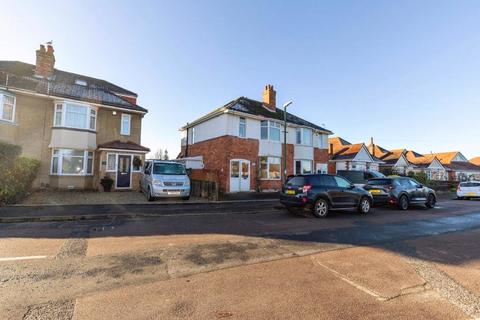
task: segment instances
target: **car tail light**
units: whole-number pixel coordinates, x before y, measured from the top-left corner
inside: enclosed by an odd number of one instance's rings
[[[312,187],[311,185],[304,185],[302,189],[303,191],[303,193],[307,193]]]

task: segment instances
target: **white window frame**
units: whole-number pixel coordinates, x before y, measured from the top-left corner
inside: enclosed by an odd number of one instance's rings
[[[246,138],[247,134],[247,127],[246,118],[242,117],[240,117],[239,120],[239,137],[242,138]],[[243,128],[243,136],[242,133],[242,126]]]
[[[116,172],[117,170],[117,166],[118,154],[114,153],[107,153],[106,158],[106,172]],[[115,156],[114,167],[113,169],[109,169],[108,164],[108,160],[110,155],[111,155]]]
[[[298,160],[299,161],[301,162],[301,168],[303,168],[302,163],[305,162],[310,162],[311,166],[311,173],[315,173],[315,170],[313,161],[308,159],[295,159],[294,162],[294,173],[295,175],[300,174],[305,174],[302,172],[297,172],[296,164]]]
[[[83,104],[69,101],[54,101],[53,123],[53,127],[60,128],[68,128],[81,130],[92,131],[96,132],[96,125],[98,110],[98,108],[87,104]],[[66,124],[67,104],[76,106],[85,107],[87,110],[85,127],[81,128],[73,126],[67,126]],[[61,106],[61,123],[57,125],[56,120],[57,110],[57,106]],[[90,129],[90,121],[92,114],[92,110],[94,113],[94,129]]]
[[[1,101],[0,110],[0,122],[4,122],[13,123],[15,122],[16,100],[16,96],[14,95],[2,93],[0,93],[0,103]],[[4,107],[5,101],[5,97],[8,97],[13,98],[12,118],[11,120],[5,119],[3,119]]]
[[[188,144],[194,144],[195,142],[195,127],[192,127],[190,131],[191,131],[191,142]]]
[[[281,157],[269,156],[260,156],[259,159],[258,164],[259,162],[259,177],[261,173],[261,162],[260,158],[267,158],[267,178],[261,178],[260,176],[260,180],[271,180],[276,181],[281,180],[282,174],[282,159]],[[279,178],[274,178],[270,177],[270,160],[274,158],[279,160],[280,163],[277,165],[280,165],[280,173]]]
[[[313,130],[309,128],[305,128],[299,127],[300,128],[296,128],[295,135],[295,142],[297,145],[312,146],[313,146]],[[309,131],[310,133],[310,143],[305,143],[304,138],[305,131]],[[298,140],[298,133],[300,133],[300,143]]]
[[[91,150],[71,149],[72,150],[83,151],[83,162],[84,166],[83,169],[83,173],[76,174],[72,173],[63,173],[63,156],[60,151],[69,148],[52,148],[51,154],[50,175],[61,176],[93,176],[94,172],[94,168],[95,152]],[[55,173],[53,171],[53,162],[54,158],[58,158],[57,171],[59,172]],[[91,158],[92,160],[92,168],[91,173],[87,173],[88,169],[88,159]],[[92,153],[92,157],[87,156],[90,151]],[[55,150],[59,151],[58,155],[54,154]]]
[[[142,160],[142,157],[139,155],[132,155],[131,162],[131,171],[134,172],[142,172],[143,164],[142,162],[142,165],[138,168],[140,169],[136,170],[135,171],[133,162],[135,157],[141,158],[139,159]]]
[[[122,113],[121,116],[121,123],[120,134],[126,136],[130,136],[131,130],[131,115],[129,114]],[[128,119],[128,130],[124,130],[124,118]]]
[[[262,120],[260,123],[260,140],[275,142],[281,142],[281,140],[282,126],[280,122],[268,120]],[[279,131],[279,139],[277,140],[273,140],[272,141],[270,131],[273,129],[278,129]],[[261,130],[266,127],[267,129],[267,137],[266,139],[262,138]],[[267,126],[262,126],[262,122],[267,122]]]

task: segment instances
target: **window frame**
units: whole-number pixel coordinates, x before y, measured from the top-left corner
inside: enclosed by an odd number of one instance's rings
[[[302,174],[312,174],[315,172],[315,168],[313,166],[313,160],[303,159],[295,159],[294,162],[294,173],[295,175]],[[311,173],[297,172],[297,165],[296,167],[297,162],[300,162],[301,164],[300,166],[302,172],[303,170],[303,165],[302,167],[303,162],[309,162],[311,166]]]
[[[282,126],[280,122],[269,120],[261,120],[260,123],[260,140],[275,142],[281,142],[281,140]],[[279,134],[279,138],[278,140],[274,140],[270,137],[272,136],[271,131],[273,130],[277,130],[278,128]],[[262,137],[262,129],[263,129],[266,128],[267,130],[267,134],[266,138]],[[265,127],[264,123],[268,123]]]
[[[298,127],[295,132],[295,143],[298,145],[309,146],[313,146],[313,138],[314,134],[312,129],[308,128]],[[306,132],[310,132],[310,140],[308,144],[306,143],[305,142],[305,134]]]
[[[134,155],[136,154],[132,155],[131,162],[132,162],[131,165],[131,171],[134,172],[142,172],[143,164],[139,166],[138,170],[135,170],[134,163],[134,158],[137,157],[141,160],[142,160],[142,157],[139,155]]]
[[[247,129],[246,118],[244,117],[240,117],[239,120],[239,137],[242,138],[246,138]],[[242,132],[242,127],[243,129],[243,135]]]
[[[1,96],[0,103],[1,101],[0,110],[0,122],[16,123],[15,122],[16,100],[16,96],[12,94],[0,93],[0,98]],[[3,118],[4,112],[5,101],[5,97],[8,97],[13,99],[12,112],[12,118],[11,120],[5,119]]]
[[[116,153],[107,153],[106,158],[106,166],[105,171],[108,172],[116,172],[117,170],[117,166],[118,154]],[[109,169],[109,162],[108,160],[110,156],[114,156],[115,159],[113,169]]]
[[[88,131],[95,132],[97,127],[96,125],[98,113],[98,108],[91,105],[68,101],[54,101],[53,124],[53,128],[64,128],[82,130]],[[67,105],[77,106],[81,107],[85,107],[87,110],[86,114],[85,127],[70,126],[66,124],[67,116]],[[91,129],[91,124],[92,110],[94,113],[94,121],[93,125],[94,129]],[[60,124],[57,124],[57,113],[61,112],[60,120]],[[61,106],[60,110],[56,109]]]
[[[282,166],[281,168],[282,163],[282,159],[281,157],[271,156],[260,156],[259,159],[259,179],[262,180],[267,180],[278,181],[282,179]],[[279,165],[279,176],[278,178],[274,178],[270,177],[270,169],[271,159],[278,159],[280,163],[276,163],[273,165]],[[266,167],[267,177],[262,179],[261,175],[262,167],[261,168],[262,162],[262,158],[266,158],[267,169]]]
[[[121,115],[121,119],[120,134],[126,136],[130,136],[131,134],[131,114],[122,113]],[[128,133],[125,133],[124,130],[124,118],[125,116],[128,120]]]
[[[73,149],[65,148],[52,148],[50,170],[50,175],[59,176],[94,176],[94,168],[95,152],[92,150]],[[60,150],[68,150],[83,151],[83,173],[63,173],[63,159],[64,157]],[[57,158],[57,172],[54,172],[53,167],[54,159]],[[91,167],[91,171],[89,174],[88,165],[88,160],[91,159],[92,166]],[[55,154],[55,151],[58,151],[58,154]],[[80,158],[80,156],[72,156],[75,157]],[[89,155],[91,152],[91,158]]]

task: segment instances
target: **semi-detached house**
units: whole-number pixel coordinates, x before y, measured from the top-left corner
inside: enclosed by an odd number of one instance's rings
[[[202,157],[205,169],[199,170],[193,170],[192,177],[196,179],[217,181],[221,192],[244,192],[253,191],[280,190],[282,183],[282,159],[286,157],[287,176],[302,173],[327,172],[328,158],[328,136],[333,132],[321,127],[287,112],[287,151],[285,156],[283,149],[284,133],[283,121],[284,117],[284,111],[276,107],[276,92],[272,85],[267,85],[264,89],[262,101],[241,97],[231,101],[210,113],[186,125],[179,130],[182,132],[181,153],[178,158]]]
[[[0,61],[0,141],[21,146],[23,155],[41,160],[40,172],[34,183],[34,187],[48,187],[76,189],[99,189],[101,177],[109,176],[115,180],[114,189],[135,189],[138,185],[142,161],[149,149],[141,145],[141,121],[147,110],[136,104],[137,94],[106,81],[86,76],[54,69],[55,59],[53,46],[49,44],[36,51],[36,65],[15,61]]]

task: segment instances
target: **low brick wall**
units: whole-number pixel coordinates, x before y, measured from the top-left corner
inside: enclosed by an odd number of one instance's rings
[[[210,181],[196,180],[191,180],[191,196],[196,197],[200,197],[208,199],[214,201],[218,201],[219,197],[219,192],[218,183]]]

